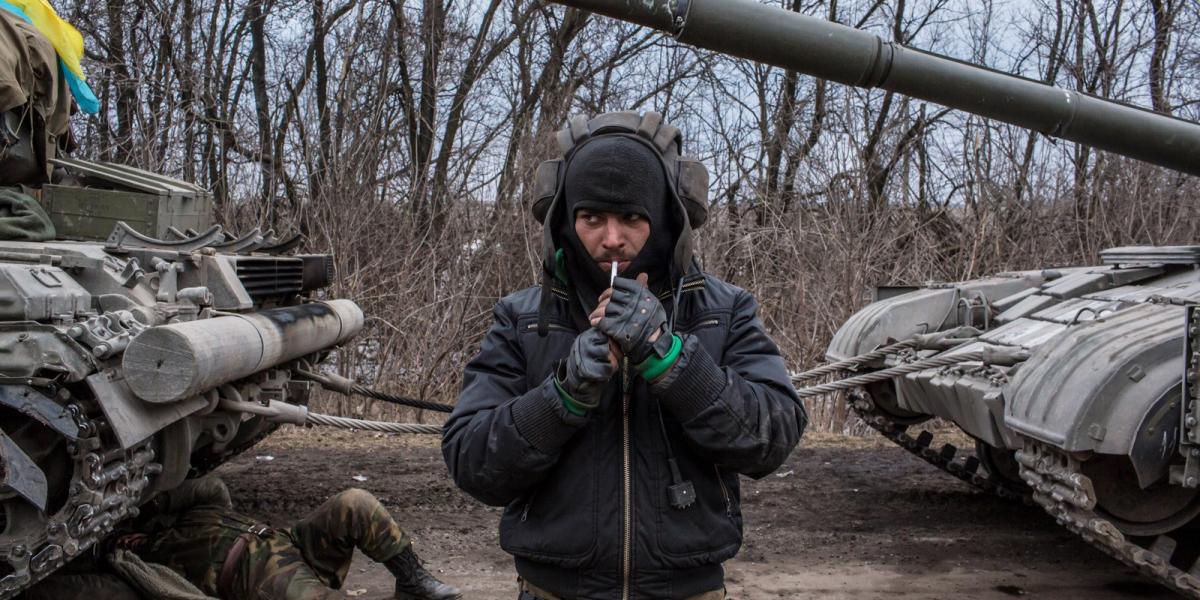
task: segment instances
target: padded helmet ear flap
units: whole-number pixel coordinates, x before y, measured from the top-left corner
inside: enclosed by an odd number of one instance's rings
[[[620,134],[636,136],[656,149],[687,215],[691,228],[700,228],[707,219],[709,174],[703,164],[693,158],[682,156],[682,134],[679,129],[664,121],[660,113],[649,111],[643,114],[630,111],[603,113],[590,119],[580,115],[571,118],[565,128],[557,132],[555,137],[561,157],[541,163],[536,173],[531,211],[539,223],[544,223],[558,193],[565,168],[565,164],[574,150],[590,138],[607,134]]]
[[[535,176],[533,203],[531,209],[536,220],[540,223],[544,223],[547,215],[551,207],[558,188],[563,159],[544,160],[539,166]]]
[[[582,115],[576,115],[569,120],[566,128],[559,130],[556,134],[556,139],[560,154],[564,156],[568,155],[573,148],[585,138],[589,135],[588,119]]]
[[[709,175],[707,170],[701,162],[688,157],[679,157],[677,161],[677,189],[692,228],[697,229],[705,223],[707,218],[709,183]]]

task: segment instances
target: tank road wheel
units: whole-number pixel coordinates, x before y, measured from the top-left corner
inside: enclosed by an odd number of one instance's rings
[[[1162,457],[1175,455],[1175,443],[1164,446],[1164,439],[1175,440],[1180,426],[1180,386],[1175,385],[1164,392],[1143,418],[1128,455],[1097,454],[1081,462],[1080,469],[1091,481],[1096,494],[1097,512],[1108,519],[1124,533],[1134,536],[1148,536],[1163,535],[1182,528],[1195,520],[1200,513],[1200,490],[1168,484],[1167,465],[1161,463]],[[1143,490],[1135,465],[1140,459],[1143,470],[1142,481],[1155,481]]]
[[[1200,516],[1200,490],[1158,483],[1146,489],[1141,489],[1131,463],[1124,457],[1101,455],[1081,463],[1081,470],[1091,481],[1095,491],[1097,503],[1096,511],[1117,526],[1123,533],[1133,536],[1152,536],[1166,534],[1184,527]]]
[[[913,412],[900,407],[894,382],[889,380],[865,385],[864,389],[868,392],[876,410],[882,413],[895,424],[908,426],[920,424],[931,419],[931,415]]]

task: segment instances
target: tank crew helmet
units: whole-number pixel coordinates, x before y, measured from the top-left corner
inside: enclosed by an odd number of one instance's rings
[[[590,119],[576,115],[556,135],[559,157],[543,162],[536,173],[532,213],[543,226],[543,290],[539,334],[546,335],[545,310],[553,300],[556,278],[571,288],[588,311],[607,283],[607,277],[585,254],[574,231],[574,211],[582,207],[611,212],[637,212],[651,222],[651,237],[627,272],[651,272],[651,283],[668,287],[688,273],[692,262],[692,231],[706,222],[708,203],[708,172],[699,160],[682,155],[682,133],[656,112],[639,113],[626,111],[601,114]]]

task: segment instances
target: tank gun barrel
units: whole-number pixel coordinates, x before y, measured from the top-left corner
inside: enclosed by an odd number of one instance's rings
[[[1118,102],[1060,88],[883,40],[874,34],[751,0],[552,0],[559,3],[664,31],[683,43],[804,73],[816,77],[863,88],[879,88],[950,107],[1190,174],[1200,175],[1200,124]]]

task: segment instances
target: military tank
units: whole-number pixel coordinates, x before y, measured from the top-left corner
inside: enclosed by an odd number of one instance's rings
[[[315,299],[332,280],[332,256],[295,253],[302,240],[254,230],[235,237],[213,223],[211,196],[193,184],[126,166],[66,156],[68,96],[48,41],[0,8],[0,55],[14,57],[0,68],[0,162],[0,600],[13,597],[95,545],[151,497],[217,465],[257,442],[281,423],[305,424],[311,383],[298,377],[299,369],[316,369],[328,350],[350,339],[362,327],[363,313],[352,301]]]
[[[1200,545],[1195,534],[1200,521],[1200,260],[1200,246],[1114,248],[1101,252],[1102,265],[1005,273],[973,281],[929,285],[918,289],[879,290],[878,300],[851,317],[833,337],[826,354],[832,364],[804,373],[798,380],[840,374],[847,378],[800,389],[803,396],[847,389],[852,407],[873,427],[903,447],[970,484],[1010,498],[1031,500],[1093,545],[1184,595],[1200,599]],[[748,0],[555,0],[561,3],[661,30],[686,43],[855,86],[886,89],[1195,175],[1200,173],[1200,124],[1048,85],[887,42],[875,35]],[[917,434],[915,426],[936,417],[951,422],[976,441],[973,449],[938,443],[929,428]]]

